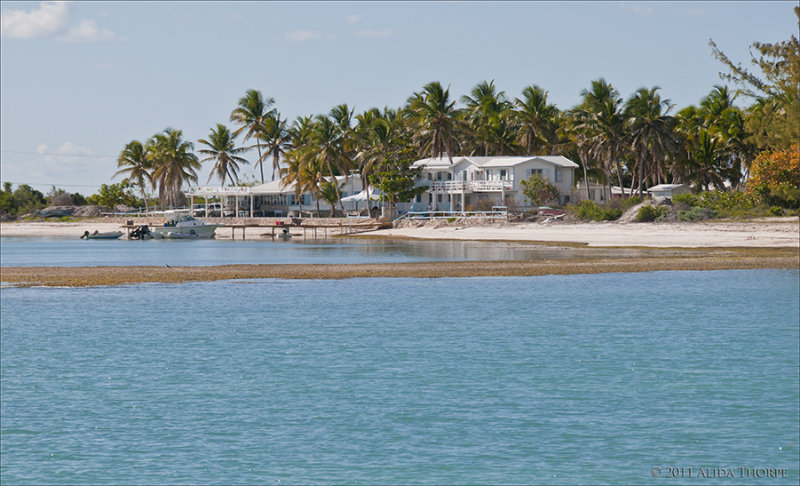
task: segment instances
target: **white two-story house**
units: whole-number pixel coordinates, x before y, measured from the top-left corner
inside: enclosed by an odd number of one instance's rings
[[[497,205],[503,205],[507,202],[518,207],[531,207],[530,202],[522,193],[521,181],[527,179],[534,174],[538,174],[557,186],[560,194],[559,203],[565,203],[571,200],[573,192],[574,169],[580,166],[563,156],[467,156],[451,157],[444,156],[440,158],[429,158],[415,161],[413,167],[422,167],[420,185],[426,185],[430,188],[413,202],[411,210],[422,211],[426,209],[448,211],[461,211],[479,204],[481,200],[491,201]]]

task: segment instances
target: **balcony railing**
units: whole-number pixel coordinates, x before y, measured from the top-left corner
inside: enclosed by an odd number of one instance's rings
[[[431,183],[430,188],[431,192],[490,192],[506,190],[513,190],[513,181],[436,181]]]

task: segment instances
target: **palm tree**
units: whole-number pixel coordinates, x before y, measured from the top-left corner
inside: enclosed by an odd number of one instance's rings
[[[660,88],[657,86],[650,89],[641,88],[626,101],[625,107],[626,123],[629,130],[629,146],[634,154],[638,171],[638,193],[641,198],[643,191],[643,184],[650,172],[654,172],[660,184],[663,171],[662,162],[676,151],[676,139],[674,134],[675,124],[675,119],[667,114],[672,107],[668,99],[662,99],[657,92]]]
[[[182,140],[182,131],[170,128],[166,128],[164,132],[154,135],[148,142],[146,146],[147,158],[151,161],[153,169],[152,175],[154,186],[157,185],[159,190],[159,197],[163,204],[175,207],[181,197],[180,189],[185,182],[197,182],[197,172],[200,168],[200,163],[196,155],[192,152],[194,147],[193,143]]]
[[[703,128],[699,133],[697,139],[689,141],[687,156],[685,163],[688,170],[687,177],[708,192],[711,183],[718,189],[723,188],[726,174],[726,162],[728,155],[721,145],[719,140]]]
[[[356,160],[361,177],[362,187],[366,189],[369,184],[369,177],[382,169],[386,162],[395,162],[401,151],[410,145],[410,141],[405,136],[402,125],[402,119],[398,117],[396,111],[387,108],[381,113],[376,107],[357,116],[358,123],[354,132],[356,143]]]
[[[214,161],[214,165],[209,176],[209,182],[214,175],[221,179],[221,185],[225,187],[225,180],[229,177],[232,182],[238,183],[238,178],[239,164],[248,164],[249,162],[243,158],[237,155],[247,150],[245,147],[235,147],[234,137],[225,125],[218,123],[215,129],[211,129],[208,139],[199,139],[198,142],[207,146],[208,148],[197,151],[201,154],[208,156],[199,162]]]
[[[241,126],[233,132],[234,137],[244,132],[243,142],[256,135],[260,129],[266,116],[273,111],[270,107],[275,103],[274,98],[270,97],[264,99],[260,91],[251,89],[238,101],[238,107],[233,110],[230,116],[230,121]],[[264,182],[261,147],[258,141],[255,146],[258,151],[258,163],[261,173],[261,182]]]
[[[287,120],[280,117],[280,113],[274,110],[265,116],[260,129],[255,136],[256,139],[264,142],[265,150],[263,154],[259,159],[259,165],[263,165],[263,160],[271,156],[273,160],[272,169],[272,180],[274,180],[276,170],[279,170],[280,159],[286,150],[291,146],[290,141],[291,137],[287,127]]]
[[[410,118],[414,132],[414,141],[418,147],[418,154],[423,157],[425,153],[432,157],[437,158],[447,154],[452,164],[453,149],[457,146],[458,134],[463,131],[464,125],[458,118],[458,111],[455,107],[455,101],[450,99],[449,88],[445,90],[437,80],[425,85],[421,92],[414,93],[407,101],[407,106],[404,111],[405,115]]]
[[[335,210],[335,205],[339,199],[339,188],[335,178],[332,181],[322,180],[318,187],[317,194],[317,201],[322,200],[326,202],[330,205],[330,217],[333,218]]]
[[[620,163],[620,155],[623,150],[622,143],[624,136],[624,117],[620,110],[622,100],[618,91],[602,78],[592,81],[590,90],[582,89],[583,102],[574,113],[580,124],[580,129],[585,130],[591,141],[592,148],[591,156],[602,161],[606,175],[609,197],[611,193],[611,167],[615,164],[620,187],[623,187],[622,176],[622,169]]]
[[[517,126],[516,142],[525,147],[525,154],[532,154],[541,147],[550,145],[555,140],[555,120],[558,110],[555,105],[547,103],[548,92],[535,85],[524,87],[522,94],[522,99],[516,97],[515,102],[517,108],[514,112],[514,116]]]
[[[118,168],[120,168],[112,177],[119,175],[126,174],[126,179],[133,182],[140,187],[144,201],[146,212],[149,212],[149,208],[147,195],[145,191],[145,183],[153,184],[153,179],[150,173],[152,166],[144,147],[141,142],[134,140],[127,144],[118,157]]]
[[[471,96],[463,96],[462,101],[466,106],[463,112],[473,131],[478,148],[482,146],[484,156],[488,156],[492,145],[495,150],[501,153],[508,150],[509,132],[507,122],[512,104],[506,99],[504,91],[497,92],[493,81],[489,82],[483,81],[474,87],[471,92]]]

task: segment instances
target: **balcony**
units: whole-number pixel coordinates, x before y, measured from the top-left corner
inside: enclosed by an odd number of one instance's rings
[[[497,192],[513,190],[513,181],[435,181],[431,183],[429,191],[437,193],[450,193],[473,192]]]

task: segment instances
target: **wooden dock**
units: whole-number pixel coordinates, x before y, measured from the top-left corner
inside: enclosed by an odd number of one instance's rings
[[[350,221],[331,224],[323,224],[286,222],[281,224],[243,223],[220,224],[219,227],[231,229],[231,238],[235,240],[235,234],[237,229],[241,229],[242,239],[245,239],[247,229],[257,229],[264,230],[269,228],[273,239],[282,234],[284,229],[291,231],[292,228],[301,228],[303,232],[303,239],[311,238],[316,239],[320,236],[327,239],[329,230],[332,235],[339,234],[337,235],[355,234],[380,229],[389,228],[392,226],[390,222],[383,220],[369,220],[364,222],[351,223]],[[125,228],[129,237],[132,230],[146,223],[135,224],[130,220],[120,227]],[[147,224],[151,227],[162,225],[156,224]]]
[[[329,230],[333,236],[335,234],[341,235],[354,234],[382,229],[391,227],[391,223],[384,221],[369,221],[367,222],[356,223],[318,224],[302,224],[288,223],[271,225],[242,223],[221,225],[222,227],[231,228],[231,238],[235,239],[236,229],[241,229],[242,239],[246,239],[246,230],[249,228],[263,229],[270,228],[272,240],[283,234],[284,228],[291,234],[291,228],[302,228],[304,240],[310,238],[317,239],[321,233],[323,238],[327,238]]]

